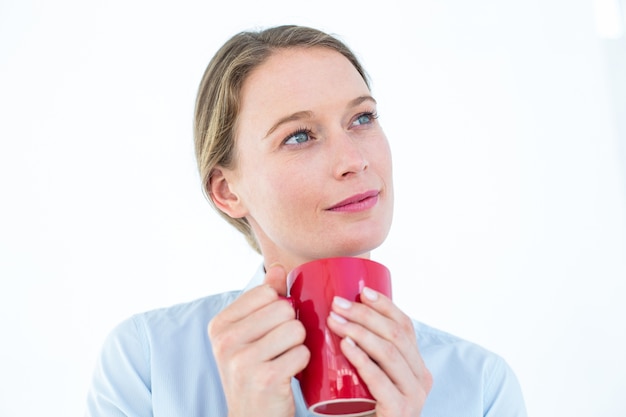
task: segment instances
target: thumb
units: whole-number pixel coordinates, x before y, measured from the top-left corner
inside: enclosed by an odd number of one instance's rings
[[[286,280],[287,274],[283,266],[279,264],[273,264],[268,267],[264,280],[264,283],[276,290],[278,294],[282,296],[286,296],[287,292],[287,284]]]

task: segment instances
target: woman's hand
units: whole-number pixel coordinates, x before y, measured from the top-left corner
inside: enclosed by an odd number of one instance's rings
[[[305,367],[309,360],[310,355],[308,350],[303,344],[305,337],[305,330],[301,322],[295,319],[295,313],[287,301],[279,298],[279,293],[284,295],[285,287],[285,272],[283,267],[269,267],[265,279],[265,284],[248,291],[217,315],[209,324],[208,330],[226,398],[230,417],[251,416],[292,417],[296,412],[291,387],[291,378]]]
[[[427,396],[432,386],[432,377],[425,365],[418,350],[417,342],[411,320],[394,305],[389,298],[366,287],[360,295],[361,303],[354,303],[341,298],[335,298],[331,315],[328,319],[328,324],[332,331],[342,338],[341,347],[344,354],[355,367],[377,401],[376,410],[376,417],[419,417]]]

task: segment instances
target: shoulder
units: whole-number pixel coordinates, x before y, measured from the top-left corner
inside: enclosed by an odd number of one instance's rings
[[[414,327],[420,351],[427,367],[433,376],[433,388],[427,402],[427,411],[446,409],[452,415],[461,409],[472,412],[466,415],[499,415],[522,416],[526,415],[523,397],[517,378],[513,371],[501,356],[477,344],[417,321],[413,320]]]
[[[467,365],[472,364],[478,365],[487,362],[498,362],[503,359],[496,354],[475,343],[452,334],[430,326],[413,319],[413,324],[421,353],[432,361],[443,360],[447,362],[452,361],[458,361]]]
[[[111,333],[110,337],[116,338],[132,336],[147,344],[152,344],[157,339],[162,339],[170,337],[175,333],[181,335],[194,328],[200,327],[203,335],[209,321],[223,309],[238,297],[241,291],[233,291],[208,296],[182,303],[134,314],[116,326]]]
[[[144,321],[148,323],[168,323],[183,324],[198,318],[197,316],[211,318],[232,302],[240,295],[241,291],[233,291],[210,295],[187,302],[176,304],[168,307],[164,307],[140,313],[133,316],[135,320]]]
[[[136,367],[143,366],[147,372],[151,368],[150,364],[154,365],[153,361],[156,357],[171,355],[170,349],[173,341],[185,349],[201,349],[210,343],[207,336],[207,326],[212,318],[235,299],[241,291],[232,291],[208,296],[187,302],[134,314],[118,323],[109,333],[105,340],[101,350],[101,361],[121,362],[131,364]]]
[[[195,390],[187,384],[205,380],[206,391],[202,401],[220,404],[216,398],[220,398],[219,383],[215,383],[215,365],[210,354],[210,343],[206,329],[210,320],[239,295],[239,291],[213,295],[188,302],[136,314],[119,323],[109,334],[103,345],[93,376],[88,398],[88,416],[114,416],[121,415],[139,417],[152,416],[155,408],[183,407],[189,403],[197,404],[198,398],[192,396]],[[162,392],[158,397],[151,394],[155,391]]]

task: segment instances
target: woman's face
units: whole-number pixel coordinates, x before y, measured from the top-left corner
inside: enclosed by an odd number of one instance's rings
[[[267,265],[278,262],[289,268],[317,258],[339,256],[369,256],[369,251],[381,244],[387,235],[391,224],[393,207],[392,167],[389,145],[376,116],[376,103],[359,73],[343,55],[330,49],[316,47],[280,49],[251,73],[242,86],[240,112],[236,129],[236,161],[234,170],[222,170],[231,197],[230,216],[247,218],[257,237]]]

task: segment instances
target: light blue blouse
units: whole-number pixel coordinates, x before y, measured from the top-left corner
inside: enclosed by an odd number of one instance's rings
[[[136,315],[119,324],[107,338],[94,372],[92,384],[88,395],[86,416],[93,417],[178,417],[227,417],[227,407],[207,330],[208,322],[242,292],[236,291],[209,296],[198,300]],[[433,377],[434,383],[422,413],[422,417],[438,416],[447,417],[471,416],[526,417],[526,412],[523,397],[516,376],[502,358],[472,343],[414,321],[414,326],[421,354]],[[297,382],[294,378],[293,387],[296,404],[296,417],[310,416],[303,401]],[[259,285],[264,278],[261,267],[246,289]]]

